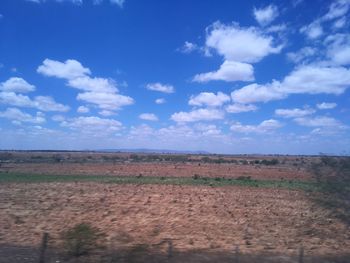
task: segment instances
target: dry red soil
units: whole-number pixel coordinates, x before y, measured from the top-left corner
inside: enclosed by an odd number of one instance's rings
[[[314,203],[307,193],[300,191],[239,187],[176,186],[156,185],[119,185],[96,183],[41,183],[36,184],[8,183],[0,185],[0,244],[8,244],[22,246],[38,246],[43,232],[48,232],[50,236],[49,247],[60,247],[60,233],[79,223],[88,222],[107,234],[107,247],[112,248],[130,247],[140,244],[146,244],[155,249],[169,239],[173,242],[174,250],[184,252],[197,249],[231,254],[237,244],[242,253],[275,253],[286,256],[275,262],[295,262],[286,257],[296,255],[301,243],[305,250],[305,256],[345,255],[350,252],[350,233],[347,225],[335,217],[327,210]]]

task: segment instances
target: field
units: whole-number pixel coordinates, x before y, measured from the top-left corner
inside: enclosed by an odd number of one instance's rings
[[[348,191],[347,182],[336,186],[337,192],[329,191],[328,183],[316,180],[309,168],[314,163],[320,162],[318,157],[270,156],[161,155],[116,153],[83,153],[1,152],[0,157],[0,262],[38,262],[43,234],[49,233],[44,262],[350,262],[350,241],[348,199],[338,198],[339,189]],[[81,223],[89,224],[103,234],[99,244],[92,248],[87,254],[76,256],[68,255],[64,243],[63,233]]]

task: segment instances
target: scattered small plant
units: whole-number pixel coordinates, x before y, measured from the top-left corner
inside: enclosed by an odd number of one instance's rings
[[[95,249],[101,246],[102,239],[104,235],[96,228],[87,223],[80,223],[69,229],[62,234],[63,242],[64,246],[70,256],[78,257],[84,255],[89,254],[90,251]]]

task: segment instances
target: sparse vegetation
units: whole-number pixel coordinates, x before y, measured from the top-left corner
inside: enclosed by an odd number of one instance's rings
[[[63,243],[66,250],[68,254],[72,256],[77,257],[88,254],[93,250],[101,246],[101,241],[104,235],[96,228],[87,223],[79,223],[70,229],[66,231],[62,234]]]

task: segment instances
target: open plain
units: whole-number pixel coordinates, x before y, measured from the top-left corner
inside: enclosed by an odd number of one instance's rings
[[[43,234],[49,233],[45,262],[302,262],[349,262],[350,233],[347,213],[340,207],[327,206],[322,200],[331,200],[332,195],[318,190],[318,186],[307,168],[308,163],[317,162],[317,157],[287,157],[251,156],[228,157],[206,156],[181,156],[182,160],[176,155],[157,155],[157,159],[143,157],[126,154],[74,153],[2,153],[0,180],[0,249],[0,262],[37,262]],[[68,257],[63,246],[62,233],[80,223],[87,223],[98,229],[103,235],[102,247],[97,246],[87,254],[77,257]],[[276,159],[277,163],[262,162],[271,159]]]

